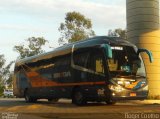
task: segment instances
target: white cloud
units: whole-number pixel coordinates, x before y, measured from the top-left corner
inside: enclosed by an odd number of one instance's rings
[[[101,34],[102,35],[106,35],[108,29],[120,27],[125,27],[126,22],[125,11],[125,0],[102,0],[102,2],[99,0],[0,0],[0,20],[1,18],[0,27],[0,36],[3,41],[0,45],[4,47],[1,47],[1,53],[5,54],[7,58],[7,60],[13,60],[17,57],[16,53],[12,51],[14,45],[23,42],[23,40],[31,36],[43,36],[49,40],[50,40],[50,46],[55,47],[57,46],[57,40],[59,36],[58,28],[60,23],[64,21],[65,13],[69,12],[70,11],[77,11],[83,14],[87,17],[91,19],[93,24],[93,29],[96,33],[97,35]]]
[[[47,30],[46,28],[44,31],[44,29],[33,26],[26,26],[28,25],[24,26],[25,25],[21,26],[23,25],[18,25],[14,24],[16,25],[12,24],[0,24],[0,29],[7,30],[7,29],[21,31],[27,31],[31,30],[37,32],[43,32]]]
[[[69,11],[73,11],[73,10],[81,12],[83,14],[84,14],[93,21],[94,26],[99,27],[109,27],[124,27],[125,25],[125,3],[123,6],[122,4],[118,5],[117,4],[113,5],[103,4],[95,2],[80,0],[34,0],[1,0],[0,3],[0,9],[4,9],[0,11],[7,11],[11,13],[18,14],[28,15],[33,17],[37,17],[44,20],[45,19],[52,21],[50,20],[56,20],[60,22],[62,22],[65,16],[65,13]]]

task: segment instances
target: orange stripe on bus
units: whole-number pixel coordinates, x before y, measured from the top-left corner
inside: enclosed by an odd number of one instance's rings
[[[105,81],[97,82],[86,82],[72,83],[58,83],[51,81],[53,82],[47,82],[49,81],[43,82],[31,81],[32,88],[33,87],[45,87],[58,86],[69,86],[82,85],[101,85],[105,84]]]
[[[101,85],[105,84],[105,81],[91,82],[85,82],[71,83],[60,83],[46,79],[47,78],[43,77],[38,73],[34,71],[30,72],[26,72],[27,77],[30,79],[30,84],[31,82],[32,87],[44,87],[59,86],[68,86],[83,85]]]
[[[40,75],[36,72],[32,72],[34,71],[30,72],[27,72],[27,76],[30,77],[35,77]]]

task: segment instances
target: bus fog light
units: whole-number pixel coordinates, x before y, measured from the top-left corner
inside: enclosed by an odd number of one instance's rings
[[[123,81],[118,81],[118,84],[123,84]]]
[[[112,93],[112,96],[115,96],[115,93]]]

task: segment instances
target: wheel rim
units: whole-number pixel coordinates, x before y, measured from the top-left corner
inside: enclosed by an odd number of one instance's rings
[[[25,94],[25,98],[26,102],[29,102],[30,100],[30,98],[27,92]]]
[[[25,95],[25,99],[28,103],[29,99],[28,95]]]
[[[81,92],[76,92],[75,96],[75,100],[77,104],[81,104],[83,100],[83,96]]]
[[[111,100],[107,100],[106,103],[109,104],[115,104],[117,102],[115,101],[114,101],[110,99]]]

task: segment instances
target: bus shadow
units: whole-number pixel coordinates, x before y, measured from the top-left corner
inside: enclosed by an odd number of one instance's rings
[[[22,106],[40,105],[45,106],[51,107],[64,108],[74,108],[89,107],[98,107],[102,106],[111,107],[116,107],[116,108],[120,107],[124,107],[128,108],[128,106],[132,107],[136,107],[151,106],[159,106],[160,104],[155,103],[151,104],[140,104],[128,102],[119,102],[113,105],[109,105],[103,102],[89,102],[85,105],[81,106],[76,106],[78,105],[73,104],[71,100],[61,100],[55,103],[51,102],[49,102],[46,100],[38,100],[37,102],[33,103],[26,103],[24,99],[15,99],[17,98],[12,99],[8,99],[4,98],[5,99],[0,99],[0,107],[7,107]]]
[[[74,104],[73,104],[71,100],[61,100],[57,102],[53,103],[55,102],[49,102],[46,100],[39,100],[35,103],[29,103],[32,104],[38,104],[48,106],[60,108],[78,108],[85,107],[100,106],[112,106],[110,105],[105,104],[107,103],[99,102],[88,102],[88,103],[84,105],[78,106]]]
[[[70,101],[65,101],[67,102],[63,101],[60,101],[55,103],[44,101],[37,101],[38,104],[40,104],[48,106],[53,106],[59,108],[74,108],[89,107],[96,107],[101,106],[99,107],[104,106],[116,106],[116,104],[114,105],[109,105],[103,102],[88,102],[88,103],[84,105],[78,106],[74,104]]]
[[[160,104],[155,103],[151,104],[142,104],[142,103],[140,104],[138,103],[118,102],[115,104],[107,104],[104,102],[88,102],[88,103],[84,105],[78,106],[74,104],[70,101],[61,101],[54,103],[49,102],[45,101],[37,101],[38,104],[46,105],[47,106],[51,106],[59,108],[74,108],[89,107],[105,107],[103,106],[108,107],[118,108],[125,107],[125,108],[132,107],[142,107],[149,106],[147,107],[151,106],[152,107],[159,106]]]

